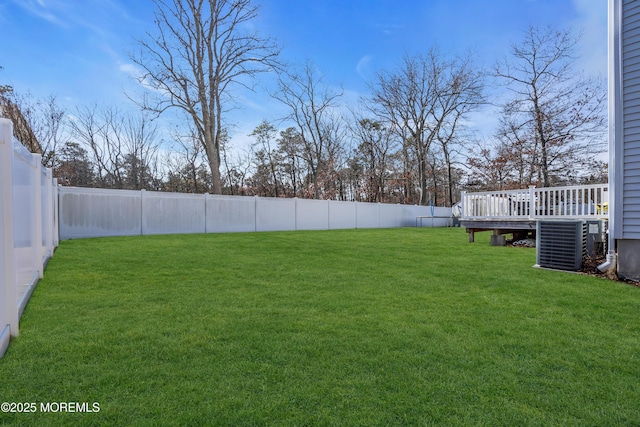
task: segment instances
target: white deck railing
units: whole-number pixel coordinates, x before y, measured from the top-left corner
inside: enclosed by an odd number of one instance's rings
[[[609,197],[608,184],[544,188],[529,187],[529,189],[496,191],[471,193],[462,192],[462,220],[471,220],[476,219],[483,220],[512,219],[533,220],[553,217],[558,218],[576,219],[589,218],[608,218],[608,207]]]

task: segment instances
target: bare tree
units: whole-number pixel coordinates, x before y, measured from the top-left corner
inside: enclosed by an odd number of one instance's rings
[[[177,142],[179,146],[178,150],[174,150],[166,157],[165,164],[168,179],[165,185],[168,191],[173,191],[196,193],[202,193],[208,191],[209,182],[202,182],[201,177],[204,166],[207,162],[204,158],[204,149],[198,138],[197,132],[190,126],[186,134],[176,131],[172,138]]]
[[[302,168],[300,164],[302,161],[301,156],[303,143],[302,138],[298,130],[294,127],[290,127],[285,130],[280,132],[280,136],[278,140],[278,156],[281,158],[283,173],[286,177],[287,185],[284,189],[290,197],[297,197],[302,179]]]
[[[66,114],[58,104],[55,96],[49,96],[43,99],[35,99],[28,93],[24,95],[19,95],[11,91],[6,94],[6,98],[0,94],[0,110],[4,108],[7,115],[14,123],[14,132],[19,140],[33,152],[42,153],[42,164],[46,167],[55,167],[59,156],[59,152],[68,136],[65,131]]]
[[[516,122],[514,117],[509,114],[503,114],[500,120],[494,149],[496,153],[495,155],[501,157],[512,172],[513,177],[512,179],[518,188],[527,187],[539,181],[540,170],[538,158],[539,158],[538,139],[531,136],[531,130],[525,131],[526,124]]]
[[[252,162],[251,153],[247,151],[236,151],[232,153],[227,148],[224,142],[221,147],[222,162],[224,173],[224,190],[225,194],[238,195],[256,195],[252,190],[245,187],[248,180],[249,172]]]
[[[13,93],[13,87],[9,85],[1,84],[0,85],[0,96],[6,95],[11,93],[12,91]],[[4,69],[4,67],[2,66],[0,66],[0,70]]]
[[[76,142],[71,141],[66,143],[60,148],[56,164],[54,171],[54,175],[58,180],[61,185],[85,187],[92,187],[94,184],[94,177],[93,166],[89,158],[88,152]]]
[[[94,176],[96,183],[99,187],[110,187],[107,183],[107,177],[110,166],[108,165],[104,147],[101,141],[100,133],[104,124],[99,120],[97,106],[94,105],[90,107],[78,108],[73,118],[69,123],[73,138],[90,153],[95,170]]]
[[[523,154],[528,154],[531,169],[539,173],[538,181],[547,187],[568,175],[574,173],[574,169],[585,156],[592,157],[603,150],[605,146],[606,116],[606,91],[602,80],[587,77],[575,70],[575,49],[579,39],[569,31],[559,31],[530,27],[519,44],[513,45],[510,60],[504,60],[496,66],[495,75],[506,82],[513,95],[512,99],[504,104],[499,136],[519,144]]]
[[[371,110],[382,121],[390,125],[405,145],[405,153],[414,155],[418,171],[417,175],[421,196],[420,204],[426,204],[428,175],[433,168],[429,165],[429,151],[433,142],[444,132],[449,134],[444,137],[449,140],[454,137],[457,127],[455,123],[483,102],[482,93],[483,82],[481,74],[474,70],[472,62],[469,56],[448,59],[436,48],[431,48],[426,55],[418,55],[414,57],[405,57],[401,68],[396,72],[382,72],[377,75],[376,81],[372,88]]]
[[[123,134],[125,151],[126,152],[124,165],[125,171],[125,187],[129,189],[157,189],[155,184],[157,173],[157,155],[161,142],[157,137],[157,129],[156,124],[143,114],[135,116],[128,115],[122,119],[120,132]]]
[[[1,86],[2,92],[0,95],[0,117],[5,117],[13,122],[13,134],[30,152],[42,154],[42,148],[38,139],[32,129],[30,124],[17,101],[15,92],[11,86]]]
[[[276,197],[280,196],[281,179],[280,178],[280,165],[279,152],[271,145],[274,145],[277,132],[276,128],[266,120],[263,120],[254,130],[249,136],[255,137],[256,141],[253,147],[258,149],[254,154],[257,170],[255,175],[262,171],[262,175],[266,175],[263,180],[266,186],[273,190],[267,192]]]
[[[365,200],[369,202],[385,202],[386,179],[388,178],[389,158],[392,152],[397,148],[397,144],[390,129],[377,121],[365,118],[356,118],[356,123],[351,130],[358,145],[355,151],[351,167],[352,171],[362,171],[362,181],[358,186],[365,192]]]
[[[50,96],[36,104],[38,111],[32,128],[38,139],[42,148],[43,154],[42,162],[45,167],[55,167],[59,158],[60,150],[68,138],[65,112],[58,104],[55,96]]]
[[[90,153],[95,170],[95,181],[98,186],[106,188],[154,189],[157,178],[154,173],[159,143],[156,139],[156,126],[151,123],[149,118],[143,114],[136,117],[126,116],[114,107],[99,108],[95,105],[90,107],[78,108],[74,117],[70,122],[71,133],[74,139]]]
[[[337,152],[337,146],[340,142],[336,137],[341,133],[338,126],[337,118],[332,115],[332,110],[338,106],[338,100],[343,94],[325,85],[311,63],[307,61],[301,71],[294,71],[280,76],[279,83],[279,91],[273,96],[289,108],[290,113],[287,118],[294,122],[299,132],[302,151],[302,158],[308,168],[313,188],[313,197],[318,200],[321,196],[321,188],[319,178],[326,175],[328,168],[335,159],[330,157]]]
[[[267,71],[277,64],[276,59],[279,51],[272,39],[262,38],[256,33],[245,32],[257,16],[257,8],[248,0],[153,0],[157,8],[155,14],[156,34],[148,33],[146,40],[140,40],[141,53],[131,59],[143,70],[138,82],[149,89],[140,103],[144,108],[159,114],[172,107],[182,110],[193,124],[203,145],[211,171],[213,193],[219,194],[223,191],[220,170],[220,154],[223,135],[223,115],[232,103],[229,92],[237,85],[248,87],[251,78],[258,73]]]
[[[16,134],[21,142],[23,137],[27,143],[38,153],[42,154],[42,165],[48,167],[55,167],[58,160],[59,151],[68,138],[66,131],[66,119],[64,110],[59,106],[55,96],[49,96],[43,99],[34,99],[29,93],[23,96],[13,93],[13,100],[15,111],[12,120],[16,120],[18,129]]]
[[[468,114],[472,112],[486,101],[483,93],[484,85],[484,74],[474,69],[469,56],[450,63],[448,89],[443,96],[438,97],[440,104],[439,108],[449,112],[437,128],[436,137],[443,160],[446,173],[444,206],[452,206],[455,202],[454,191],[456,187],[456,178],[459,174],[455,167],[457,155],[464,144],[464,140],[472,139],[470,133],[466,127],[464,120]]]
[[[471,154],[468,161],[468,165],[470,168],[470,174],[467,186],[471,191],[501,190],[515,188],[523,188],[518,179],[518,172],[515,167],[517,160],[511,147],[498,142],[495,147],[488,147],[483,145],[471,150]]]

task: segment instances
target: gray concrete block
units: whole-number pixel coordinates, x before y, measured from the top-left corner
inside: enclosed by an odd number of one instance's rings
[[[622,279],[637,281],[640,281],[640,240],[634,239],[623,239],[621,240],[617,240],[617,251],[618,255],[617,259],[618,261],[617,270],[618,276]]]

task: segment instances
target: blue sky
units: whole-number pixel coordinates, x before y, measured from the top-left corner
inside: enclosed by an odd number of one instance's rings
[[[282,47],[283,60],[300,63],[310,59],[322,73],[326,82],[344,88],[346,100],[353,101],[367,93],[367,85],[377,70],[396,68],[404,55],[427,51],[435,43],[445,52],[454,55],[471,50],[475,55],[479,66],[490,67],[499,59],[508,55],[511,44],[518,41],[529,25],[568,28],[583,32],[578,66],[589,73],[607,75],[607,0],[256,0],[261,9],[255,27],[262,35],[275,37]],[[131,78],[133,67],[128,54],[136,49],[135,40],[152,27],[153,5],[150,0],[0,0],[0,67],[0,84],[10,84],[20,93],[30,92],[36,97],[56,96],[60,104],[69,111],[88,104],[127,106],[130,102],[124,94],[125,90],[132,92],[136,85]],[[233,141],[238,145],[247,144],[247,134],[263,119],[273,120],[283,113],[281,106],[262,92],[245,95],[231,117]],[[477,124],[489,133],[490,125]]]

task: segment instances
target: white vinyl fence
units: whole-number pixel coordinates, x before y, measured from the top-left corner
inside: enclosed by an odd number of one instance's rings
[[[53,179],[51,169],[41,167],[41,155],[32,154],[13,137],[13,126],[11,121],[0,118],[0,307],[0,358],[4,353],[12,336],[17,336],[19,331],[19,320],[37,282],[43,275],[44,266],[58,244],[57,201],[57,181]]]
[[[59,187],[60,239],[96,237],[159,234],[238,232],[302,230],[322,230],[360,228],[387,228],[416,226],[418,217],[428,218],[419,224],[441,228],[451,223],[451,208],[408,205],[317,200],[173,193],[144,191],[93,189],[69,187]]]

